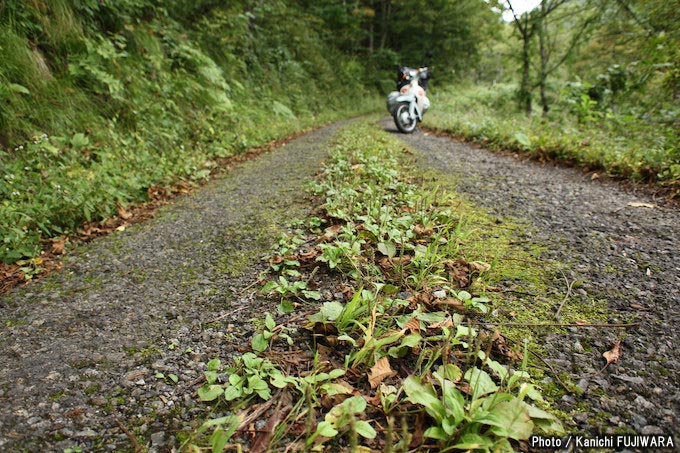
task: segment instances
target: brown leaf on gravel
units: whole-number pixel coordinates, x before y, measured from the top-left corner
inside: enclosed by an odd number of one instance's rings
[[[369,379],[370,387],[373,389],[377,388],[379,384],[389,377],[393,376],[397,373],[392,370],[389,361],[388,357],[384,357],[379,359],[371,369],[369,375]]]
[[[620,350],[621,341],[619,340],[613,344],[612,349],[604,353],[603,352],[603,356],[607,361],[607,365],[617,362],[621,355],[621,348]]]
[[[284,261],[284,257],[280,255],[276,254],[278,255],[275,255],[271,258],[269,260],[269,264],[273,265],[282,263]]]
[[[412,333],[421,333],[420,322],[417,318],[414,317],[409,320],[403,327],[402,332],[410,331]]]
[[[422,225],[421,224],[417,224],[414,228],[414,233],[419,236],[429,236],[433,234],[434,233],[434,229],[430,228],[426,228]]]
[[[66,238],[53,238],[55,239],[51,239],[51,250],[55,255],[59,255],[63,254],[65,250]]]
[[[445,327],[449,328],[454,326],[452,318],[450,316],[445,319],[445,320],[438,322],[432,324],[427,327],[430,329],[437,329]]]
[[[508,358],[512,360],[523,360],[523,355],[521,352],[513,350],[508,343],[507,339],[503,336],[499,330],[495,330],[491,338],[491,344],[493,351]]]
[[[319,242],[327,242],[332,240],[336,238],[341,230],[342,226],[343,225],[334,225],[325,229],[324,234],[319,237]]]
[[[306,251],[298,254],[297,256],[299,260],[304,262],[305,261],[315,260],[317,257],[321,255],[321,249],[318,247],[312,247]]]
[[[464,312],[465,311],[465,307],[463,302],[458,299],[454,298],[448,298],[446,299],[439,299],[434,301],[435,306],[436,305],[444,305],[449,306],[460,312]]]
[[[431,305],[434,298],[430,290],[425,292],[415,294],[408,299],[411,305],[418,304],[423,304],[427,306]]]
[[[117,213],[120,218],[124,220],[127,220],[131,218],[132,216],[132,214],[128,211],[127,211],[125,207],[121,206],[119,206],[117,210]]]

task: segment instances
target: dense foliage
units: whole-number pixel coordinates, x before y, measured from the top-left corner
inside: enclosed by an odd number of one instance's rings
[[[379,96],[392,89],[396,65],[430,64],[434,69],[433,96],[441,86],[498,83],[489,96],[504,106],[489,113],[523,123],[522,113],[507,107],[519,100],[522,112],[533,115],[539,105],[552,134],[537,146],[553,156],[604,168],[615,174],[674,185],[680,177],[680,160],[677,135],[680,120],[678,11],[662,0],[543,0],[539,8],[504,22],[500,14],[514,2],[479,0],[271,0],[200,1],[161,0],[0,0],[0,233],[0,261],[12,262],[38,255],[42,239],[72,233],[84,222],[106,219],[128,204],[146,200],[150,189],[182,180],[189,182],[206,177],[219,158],[330,119],[379,107]],[[513,146],[513,138],[532,135],[529,130],[510,128],[500,146]],[[593,148],[579,146],[595,136],[608,156],[591,158]],[[484,104],[465,105],[464,113],[484,112]],[[461,113],[446,108],[449,124]],[[572,143],[567,154],[560,148],[565,141]]]

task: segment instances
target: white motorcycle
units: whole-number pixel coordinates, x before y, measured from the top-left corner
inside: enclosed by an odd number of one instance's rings
[[[429,109],[430,102],[426,95],[426,91],[428,75],[428,68],[424,67],[416,69],[405,67],[401,67],[398,72],[398,78],[397,83],[398,91],[391,92],[387,97],[387,108],[393,117],[396,126],[403,133],[410,133],[414,131],[418,123],[422,121],[424,113]]]

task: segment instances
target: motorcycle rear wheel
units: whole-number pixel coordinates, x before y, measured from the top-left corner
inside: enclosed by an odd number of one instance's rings
[[[415,130],[418,122],[416,118],[411,119],[409,112],[409,103],[400,103],[395,110],[393,116],[395,123],[397,127],[401,132],[406,134],[411,133]]]

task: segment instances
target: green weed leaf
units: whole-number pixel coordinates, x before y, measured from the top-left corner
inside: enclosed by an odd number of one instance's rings
[[[207,385],[199,388],[198,391],[198,395],[201,401],[213,401],[219,397],[222,394],[223,390],[221,385]]]
[[[354,426],[357,433],[363,437],[370,439],[374,439],[377,434],[375,430],[367,421],[360,420],[356,421]]]

